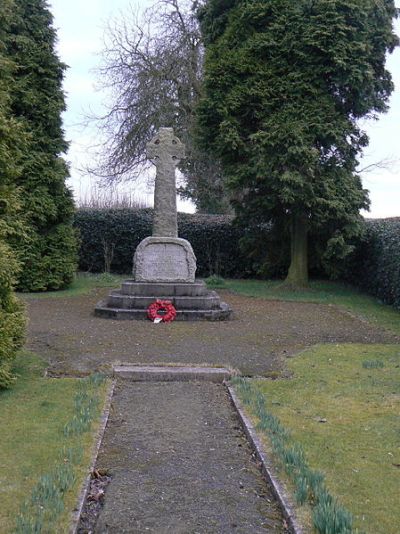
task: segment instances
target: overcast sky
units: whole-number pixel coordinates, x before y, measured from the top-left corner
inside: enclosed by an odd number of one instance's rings
[[[90,147],[95,146],[99,135],[93,127],[83,127],[84,117],[90,110],[100,114],[105,95],[96,90],[96,77],[94,70],[100,61],[100,53],[102,49],[104,29],[108,19],[118,17],[131,4],[128,0],[49,0],[50,7],[55,19],[54,23],[58,34],[58,54],[69,67],[63,84],[67,97],[67,110],[64,116],[64,126],[67,138],[71,143],[67,158],[71,166],[71,176],[69,184],[73,189],[76,197],[87,195],[96,182],[80,171],[90,161]],[[371,206],[369,217],[381,217],[400,216],[400,48],[388,60],[388,67],[392,74],[396,88],[391,99],[389,113],[381,116],[378,122],[365,124],[365,128],[370,138],[370,145],[366,151],[362,166],[385,160],[391,161],[389,168],[374,170],[363,175],[364,187],[370,190]],[[137,197],[151,202],[152,193],[146,185],[132,184],[131,190],[135,192]],[[179,201],[179,210],[193,211],[193,207],[189,203]],[[151,5],[154,0],[140,0],[140,8]],[[395,27],[400,34],[399,21]],[[396,0],[396,5],[400,8],[400,0]]]

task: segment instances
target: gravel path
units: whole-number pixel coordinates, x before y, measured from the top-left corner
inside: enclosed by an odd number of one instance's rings
[[[266,375],[270,372],[283,369],[287,357],[317,343],[389,343],[398,342],[399,338],[341,310],[335,306],[309,303],[272,301],[246,297],[220,291],[222,297],[234,309],[234,320],[224,322],[176,322],[156,325],[148,321],[119,321],[94,317],[93,312],[96,303],[110,291],[105,289],[90,294],[71,298],[28,299],[28,307],[30,320],[27,347],[48,359],[51,371],[58,374],[70,374],[105,369],[114,362],[142,363],[169,362],[189,364],[215,364],[234,367],[247,375]]]
[[[284,532],[282,516],[256,465],[223,386],[206,383],[135,383],[123,382],[117,387],[113,402],[112,413],[99,456],[97,468],[110,468],[112,479],[106,493],[105,503],[93,532],[100,533],[152,533],[193,534],[197,533],[230,534],[234,533],[251,534]]]

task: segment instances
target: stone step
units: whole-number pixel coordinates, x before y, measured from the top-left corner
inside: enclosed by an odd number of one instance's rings
[[[142,296],[121,294],[121,292],[117,290],[111,292],[107,300],[107,306],[113,308],[136,309],[147,309],[149,305],[156,301],[158,299],[171,301],[177,310],[184,309],[199,309],[206,310],[219,308],[220,304],[220,299],[215,291],[209,291],[205,296],[171,296],[167,295],[155,296]]]
[[[176,366],[138,366],[126,364],[122,364],[113,366],[114,377],[116,377],[138,382],[148,382],[193,381],[205,381],[221,383],[225,380],[229,380],[232,375],[232,371],[226,368],[210,367]]]
[[[166,296],[170,297],[175,296],[192,296],[192,297],[205,295],[208,291],[205,282],[201,281],[196,281],[193,283],[174,283],[138,282],[131,280],[127,280],[122,283],[120,292],[125,295],[146,296],[153,296],[157,297]]]
[[[191,309],[183,309],[177,310],[177,314],[175,320],[180,321],[199,321],[203,320],[208,321],[228,320],[232,315],[232,311],[228,304],[220,301],[220,307],[217,309],[199,309],[195,310]],[[114,308],[108,306],[108,301],[105,300],[98,303],[95,309],[95,316],[112,319],[123,320],[147,320],[147,311],[143,309],[132,309]]]

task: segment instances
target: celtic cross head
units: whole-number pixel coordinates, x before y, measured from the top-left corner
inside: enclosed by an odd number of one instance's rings
[[[164,163],[171,163],[176,166],[185,156],[185,145],[174,135],[173,128],[162,127],[147,145],[147,158],[157,166],[161,165]]]

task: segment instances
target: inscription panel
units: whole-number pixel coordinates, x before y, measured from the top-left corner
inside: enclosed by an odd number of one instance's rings
[[[155,278],[169,279],[174,280],[182,278],[186,279],[189,275],[189,269],[185,250],[182,246],[171,243],[167,244],[155,243],[147,246],[145,255],[143,259],[143,269],[148,277],[152,279]]]
[[[134,260],[134,276],[136,281],[153,282],[194,282],[195,278],[196,260],[192,249],[190,243],[185,240],[177,238],[153,237],[149,237],[142,241],[136,250]]]

